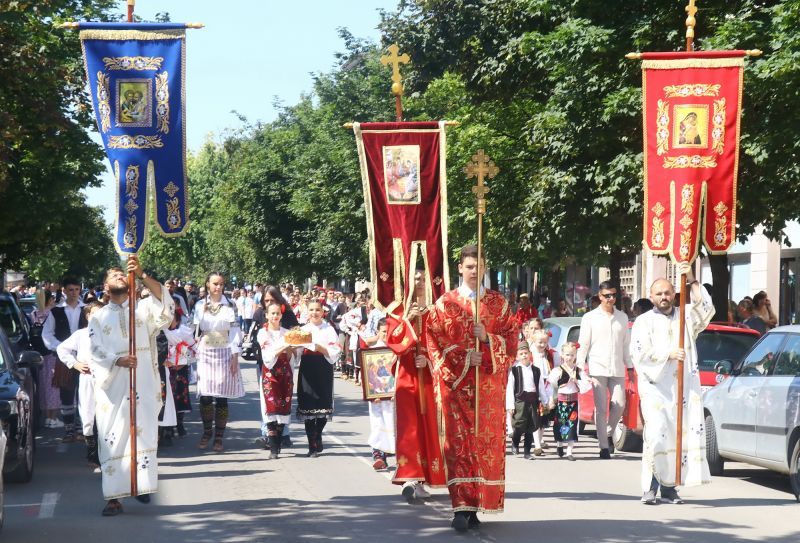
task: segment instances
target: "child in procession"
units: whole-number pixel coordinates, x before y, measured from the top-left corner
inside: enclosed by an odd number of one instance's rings
[[[540,428],[542,423],[540,413],[540,393],[545,387],[544,376],[538,367],[532,365],[531,353],[527,342],[523,340],[519,343],[517,351],[517,359],[510,371],[506,392],[506,409],[508,414],[512,419],[512,453],[518,456],[520,440],[524,437],[524,459],[531,459],[531,448],[534,435]]]
[[[543,449],[548,448],[547,444],[544,440],[544,430],[547,426],[551,418],[549,408],[553,394],[553,388],[546,377],[550,375],[553,365],[553,353],[549,346],[549,340],[550,336],[548,332],[542,329],[537,329],[532,332],[531,337],[533,341],[533,345],[531,350],[532,356],[532,364],[539,369],[540,373],[543,377],[543,381],[544,385],[539,393],[541,401],[540,406],[540,411],[541,423],[538,429],[534,433],[533,437],[534,441],[534,449],[533,454],[536,456],[543,456]]]
[[[370,421],[370,435],[367,443],[372,447],[373,463],[373,469],[379,471],[387,468],[387,454],[395,454],[394,399],[375,399],[368,402]],[[386,347],[387,332],[388,328],[386,318],[378,320],[377,339],[372,346],[372,348]],[[386,375],[390,368],[385,366],[376,369],[376,376],[392,379],[392,375]]]
[[[575,460],[573,453],[573,446],[578,440],[578,396],[580,392],[587,389],[591,386],[576,365],[578,345],[573,342],[566,342],[561,349],[561,364],[551,371],[548,380],[553,387],[557,389],[557,395],[550,400],[550,405],[554,410],[554,421],[553,428],[559,457],[564,457],[566,447],[566,458],[571,461]]]

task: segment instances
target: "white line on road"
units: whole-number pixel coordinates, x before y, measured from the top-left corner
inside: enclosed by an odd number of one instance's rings
[[[41,504],[39,513],[38,518],[42,519],[45,518],[52,518],[54,513],[55,507],[60,497],[60,493],[45,493]]]

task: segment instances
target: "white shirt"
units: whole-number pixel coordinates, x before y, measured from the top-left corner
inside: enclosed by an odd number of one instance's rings
[[[55,351],[61,342],[55,337],[55,319],[51,310],[44,323],[42,331],[42,338],[45,345],[50,351]],[[62,306],[69,324],[71,334],[75,333],[78,329],[81,314],[84,304],[78,300],[77,306],[73,307],[66,304]]]
[[[91,361],[91,339],[88,328],[84,328],[77,331],[57,346],[56,350],[59,360],[65,364],[70,370],[78,361],[89,364]]]
[[[545,402],[544,392],[546,387],[546,374],[540,373],[539,384],[534,383],[534,374],[533,370],[534,364],[526,366],[519,362],[515,362],[514,366],[518,366],[522,368],[523,392],[539,392],[540,401]],[[509,376],[506,391],[506,410],[515,409],[515,385],[514,374],[509,369]]]
[[[624,377],[626,368],[633,368],[630,352],[630,338],[628,332],[628,319],[625,313],[615,309],[611,315],[600,306],[584,315],[581,321],[577,359],[578,367],[583,367],[588,362],[588,372],[589,376],[616,377]]]

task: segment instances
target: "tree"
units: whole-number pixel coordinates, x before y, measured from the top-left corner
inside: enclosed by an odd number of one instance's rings
[[[0,14],[0,93],[0,229],[0,268],[19,267],[27,256],[41,254],[70,240],[75,235],[66,212],[92,213],[82,204],[64,204],[77,201],[80,189],[98,183],[97,179],[102,170],[102,151],[90,140],[87,132],[92,122],[90,102],[85,92],[80,47],[76,33],[52,28],[56,22],[87,18],[104,19],[115,2],[108,0],[96,0],[77,3],[65,0],[45,0],[34,2],[6,2]]]

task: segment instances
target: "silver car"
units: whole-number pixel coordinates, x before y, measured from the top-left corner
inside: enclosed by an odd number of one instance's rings
[[[731,376],[719,385],[707,391],[703,396],[706,419],[707,455],[712,475],[723,475],[725,460],[745,462],[789,475],[793,493],[800,502],[800,324],[775,328],[764,335],[740,361],[723,360],[717,363],[717,373]]]

